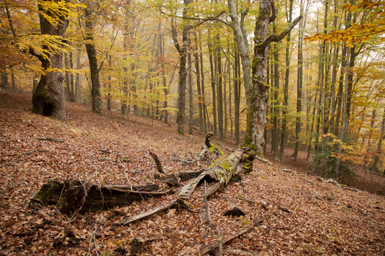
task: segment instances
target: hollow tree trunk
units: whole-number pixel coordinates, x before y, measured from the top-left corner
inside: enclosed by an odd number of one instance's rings
[[[64,75],[60,72],[54,71],[50,71],[41,75],[40,80],[32,97],[32,103],[33,105],[32,112],[51,117],[62,121],[66,120],[64,101],[64,92],[63,87]],[[68,24],[67,16],[65,12],[57,17],[60,20],[56,26],[52,25],[45,17],[58,16],[50,11],[46,11],[43,6],[39,5],[39,10],[42,14],[44,12],[46,16],[39,14],[41,33],[47,35],[60,36],[64,38],[65,32]],[[47,69],[55,70],[63,68],[63,57],[61,53],[52,53],[48,54],[48,58],[38,57],[42,64],[41,65],[43,70],[49,70]],[[48,50],[49,46],[43,45],[43,49]],[[70,1],[66,0],[66,4]],[[51,2],[58,2],[57,0]]]

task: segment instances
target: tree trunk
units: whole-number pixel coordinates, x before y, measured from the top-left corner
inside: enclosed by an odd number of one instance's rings
[[[274,99],[274,112],[273,125],[272,144],[272,148],[276,160],[279,160],[279,121],[278,119],[280,114],[278,93],[280,88],[279,81],[279,56],[278,43],[275,43],[274,46],[274,54],[273,52],[274,58],[274,95],[273,93]],[[276,30],[276,22],[274,22],[273,25],[273,31],[274,35],[277,31]]]
[[[99,73],[97,61],[97,54],[95,46],[93,30],[92,6],[90,6],[85,9],[85,19],[86,37],[86,41],[85,45],[88,57],[91,76],[91,81],[92,87],[91,91],[92,107],[92,111],[96,113],[101,114],[101,107],[100,90]]]
[[[199,122],[200,132],[203,133],[204,131],[204,123],[203,108],[202,93],[201,89],[201,85],[200,80],[201,82],[200,68],[199,61],[198,48],[198,44],[197,35],[195,32],[195,39],[194,58],[196,74],[196,79],[198,95],[199,116]]]
[[[1,72],[0,77],[0,87],[5,88],[9,87],[8,86],[8,74],[5,72]]]
[[[282,116],[281,138],[279,159],[283,163],[284,163],[285,157],[285,151],[286,141],[288,136],[287,131],[287,123],[288,101],[288,96],[289,98],[288,91],[289,82],[290,64],[290,47],[291,33],[289,32],[287,36],[286,49],[286,54],[285,52],[286,59],[285,78],[285,82],[283,90],[284,98]],[[289,13],[286,12],[286,16],[288,17],[287,23],[290,24],[292,20],[292,18],[293,0],[290,0],[289,5]]]
[[[212,93],[213,103],[213,117],[214,127],[213,131],[216,136],[217,134],[217,111],[216,106],[217,108],[216,98],[217,100],[216,93],[216,82],[214,69],[213,50],[212,39],[210,29],[209,31],[208,40],[209,58],[210,62],[211,80]]]
[[[223,84],[222,81],[223,81],[222,76],[222,72],[221,51],[221,47],[219,33],[216,33],[215,38],[215,46],[216,68],[217,72],[216,75],[218,83],[217,84],[217,89],[218,109],[218,123],[219,133],[220,139],[223,139],[224,134],[223,123],[223,103],[222,88]]]
[[[204,133],[206,134],[208,130],[207,129],[207,125],[209,122],[208,118],[206,119],[207,114],[208,116],[205,100],[205,88],[204,77],[203,58],[203,54],[201,37],[201,33],[199,31],[199,37],[200,61],[201,80],[202,96],[202,111],[204,123]]]
[[[182,35],[182,48],[180,45],[177,38],[177,33],[175,25],[172,20],[172,36],[174,43],[174,45],[177,50],[179,54],[180,59],[179,64],[179,77],[178,86],[179,90],[177,123],[178,123],[178,128],[177,132],[184,135],[185,126],[186,96],[186,87],[187,73],[186,68],[188,45],[188,34],[191,27],[190,25],[184,25]],[[191,0],[184,0],[183,17],[187,17],[187,5],[191,3]]]
[[[64,75],[60,72],[54,71],[50,71],[41,75],[41,77],[37,87],[32,97],[32,103],[33,105],[32,112],[51,117],[62,121],[66,121],[64,101],[64,92],[63,87]],[[49,16],[54,16],[60,20],[56,26],[52,25],[43,15],[39,14],[40,22],[41,34],[57,36],[60,36],[64,38],[65,32],[68,25],[67,15],[57,16],[50,11],[46,12],[45,7],[39,5],[39,11]],[[42,64],[42,69],[45,70],[49,69],[54,70],[63,68],[63,58],[62,53],[55,52],[57,53],[48,54],[48,59],[42,57],[38,57]],[[43,45],[43,50],[49,50],[49,46]],[[56,3],[59,1],[55,0],[51,1]],[[66,0],[66,4],[70,1]]]
[[[383,119],[382,121],[381,132],[379,140],[376,154],[374,157],[373,163],[371,167],[371,171],[374,172],[379,173],[380,171],[378,167],[379,159],[381,154],[383,153],[382,148],[382,142],[384,138],[385,134],[385,108],[384,110]]]
[[[189,97],[189,134],[192,135],[193,133],[193,99],[192,80],[192,73],[191,75],[192,63],[191,52],[189,52],[188,55],[188,73]],[[190,47],[190,39],[189,41],[189,49]]]
[[[80,74],[78,73],[76,73],[75,86],[75,100],[76,102],[80,102],[82,96],[81,93],[81,89]],[[78,71],[81,67],[80,66],[80,49],[78,49],[77,52],[76,62],[77,67],[76,67]]]

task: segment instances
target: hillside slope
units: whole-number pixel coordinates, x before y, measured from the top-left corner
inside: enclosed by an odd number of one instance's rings
[[[251,255],[256,252],[265,255],[297,255],[301,254],[324,255],[385,255],[385,197],[365,192],[357,192],[340,188],[330,183],[321,182],[314,177],[301,174],[281,172],[282,166],[266,164],[255,161],[252,172],[244,177],[241,182],[234,182],[208,201],[213,226],[209,226],[200,220],[199,213],[202,209],[202,198],[203,188],[198,188],[189,201],[193,210],[170,210],[126,226],[113,226],[116,222],[127,216],[133,216],[172,200],[176,195],[171,195],[136,203],[122,208],[78,215],[72,220],[61,214],[52,206],[42,208],[41,211],[27,207],[28,198],[50,179],[60,181],[72,179],[102,184],[148,184],[156,182],[153,176],[157,172],[156,167],[148,153],[149,149],[157,154],[167,173],[198,170],[197,164],[187,164],[180,160],[192,160],[197,156],[203,143],[203,136],[181,136],[176,134],[174,127],[144,118],[138,118],[137,122],[123,119],[117,114],[112,119],[107,111],[104,117],[91,113],[90,107],[77,104],[67,103],[68,123],[60,122],[31,113],[30,97],[0,91],[0,255],[97,255],[111,255],[118,246],[131,250],[130,242],[133,238],[161,234],[161,239],[146,243],[139,255],[196,255],[201,246],[217,241],[217,226],[225,237],[251,225],[252,221],[262,217],[263,223],[245,234],[224,245],[225,255]],[[79,240],[77,245],[69,246],[57,244],[66,229],[71,229]],[[222,215],[235,205],[247,214],[243,217],[231,217]],[[63,139],[64,143],[36,139],[40,137],[49,137],[55,139]],[[132,161],[123,163],[118,161],[122,156]]]

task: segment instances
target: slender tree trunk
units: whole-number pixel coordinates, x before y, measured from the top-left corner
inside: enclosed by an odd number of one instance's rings
[[[379,170],[378,165],[380,156],[383,152],[382,149],[382,142],[385,136],[385,110],[384,108],[383,121],[382,119],[381,134],[379,140],[376,154],[374,157],[373,163],[371,167],[371,171],[378,173],[381,171]]]
[[[298,54],[297,56],[298,60],[297,81],[297,113],[296,120],[295,143],[295,147],[293,157],[294,155],[294,161],[297,161],[298,153],[300,145],[300,139],[299,135],[301,131],[301,120],[302,102],[302,98],[303,76],[303,51],[302,53],[303,47],[303,32],[304,22],[306,21],[301,21],[299,24],[298,45]],[[301,9],[300,11],[302,14],[303,10],[304,1],[302,0],[301,1],[301,5],[300,3]]]
[[[8,86],[8,74],[5,72],[1,72],[0,75],[1,80],[0,81],[0,87],[5,88],[9,87]]]
[[[339,147],[338,152],[338,156],[335,170],[335,174],[338,180],[341,176],[340,172],[341,158],[342,148],[342,144],[346,142],[346,136],[348,125],[349,120],[348,117],[348,107],[347,109],[348,103],[348,87],[349,81],[348,76],[350,65],[349,67],[350,61],[350,47],[347,47],[347,54],[346,58],[347,62],[345,78],[344,98],[343,99],[344,104],[343,111],[343,116],[342,127],[341,131]]]
[[[194,57],[195,66],[196,74],[196,80],[198,95],[199,118],[199,122],[200,132],[203,133],[204,131],[203,125],[204,125],[203,107],[202,96],[201,85],[200,80],[201,82],[200,67],[199,62],[198,45],[197,34],[195,33],[194,39],[195,38]]]
[[[202,93],[201,97],[202,103],[202,112],[204,119],[203,118],[204,124],[204,134],[207,134],[207,129],[208,119],[206,119],[207,114],[208,116],[205,100],[205,90],[204,75],[203,58],[203,54],[201,36],[201,32],[199,32],[199,37],[200,61],[201,85]]]
[[[284,93],[283,111],[283,115],[281,133],[281,138],[280,151],[279,158],[282,163],[284,163],[285,159],[285,148],[286,144],[285,142],[287,138],[288,134],[287,133],[287,124],[288,102],[288,96],[289,98],[288,91],[289,84],[290,64],[290,50],[291,32],[289,32],[287,36],[286,47],[286,64],[285,81],[283,93]],[[292,21],[292,18],[293,0],[289,0],[289,12],[287,15],[288,19],[287,21],[289,25]]]
[[[81,98],[81,88],[80,75],[77,71],[75,81],[75,100],[76,102],[80,102]],[[80,65],[80,50],[78,47],[77,51],[76,64],[77,65],[76,69],[79,70],[81,68]]]
[[[210,30],[209,31],[208,39],[209,57],[210,62],[211,80],[212,93],[213,109],[213,113],[214,131],[213,129],[214,135],[217,135],[217,111],[216,106],[217,108],[216,98],[217,100],[216,93],[216,82],[214,68],[213,51],[212,38]]]
[[[189,94],[189,134],[192,135],[193,133],[193,95],[192,78],[191,71],[192,67],[192,63],[191,52],[188,52],[188,76]],[[190,45],[189,43],[189,47],[190,49]]]
[[[240,141],[239,131],[240,125],[239,121],[240,117],[240,66],[239,55],[237,49],[235,49],[235,59],[234,64],[235,62],[234,69],[234,105],[235,111],[234,109],[235,123],[235,136],[236,144],[238,145]]]
[[[215,38],[215,51],[216,63],[217,71],[216,75],[217,77],[216,81],[218,81],[217,85],[217,89],[218,109],[218,124],[220,139],[223,139],[224,134],[223,125],[223,103],[222,88],[223,84],[222,73],[221,50],[221,47],[219,33],[216,33]]]
[[[279,81],[279,57],[278,42],[274,44],[274,95],[274,102],[275,100],[274,107],[273,128],[274,134],[272,134],[272,149],[274,153],[276,161],[277,160],[279,160],[279,152],[278,148],[279,144],[279,122],[278,118],[280,114],[279,103],[278,93],[280,88]],[[277,33],[276,28],[276,22],[274,22],[273,25],[273,33],[275,34]]]
[[[88,57],[91,76],[92,90],[91,89],[92,107],[92,111],[96,113],[101,114],[101,107],[100,90],[99,73],[97,61],[97,54],[94,42],[93,27],[92,7],[91,6],[85,9],[85,19],[86,35],[86,39],[87,43],[85,43],[87,53]]]
[[[17,91],[17,87],[15,79],[15,76],[13,72],[11,75],[12,87],[12,89],[15,91]]]

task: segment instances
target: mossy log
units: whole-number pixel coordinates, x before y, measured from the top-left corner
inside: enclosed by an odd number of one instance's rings
[[[188,200],[195,188],[203,179],[208,178],[212,180],[216,180],[216,183],[209,188],[206,195],[207,198],[211,196],[220,189],[228,184],[234,178],[238,179],[241,174],[249,172],[252,170],[252,163],[254,159],[254,155],[250,148],[242,148],[244,149],[239,149],[226,158],[220,158],[213,163],[210,168],[201,173],[199,176],[191,181],[182,188],[179,194],[180,199]]]
[[[160,197],[169,193],[169,191],[157,192],[158,188],[158,185],[137,186],[123,185],[103,185],[93,184],[76,180],[69,180],[61,182],[51,180],[42,186],[40,190],[35,193],[31,198],[31,204],[34,205],[38,203],[45,205],[57,204],[60,212],[70,216],[77,212],[85,213],[88,212],[94,212],[99,210],[112,208],[117,206],[122,207],[132,203],[134,201],[140,201],[152,197]]]

